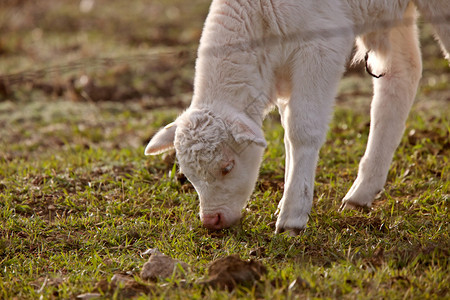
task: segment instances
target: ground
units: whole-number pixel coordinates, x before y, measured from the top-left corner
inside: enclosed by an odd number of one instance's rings
[[[276,207],[283,190],[284,159],[283,132],[276,112],[270,114],[264,124],[268,144],[258,183],[239,225],[227,230],[212,233],[202,227],[198,216],[198,199],[191,185],[177,174],[172,156],[144,157],[144,146],[159,127],[169,123],[190,102],[196,52],[203,22],[208,10],[209,0],[126,1],[122,0],[38,1],[7,0],[0,5],[0,299],[70,298],[97,291],[100,282],[109,282],[116,273],[138,276],[152,248],[192,266],[184,279],[163,279],[131,294],[137,297],[150,293],[155,298],[293,298],[416,298],[449,298],[449,162],[450,70],[431,34],[430,24],[420,23],[424,70],[416,102],[409,117],[405,134],[393,161],[386,186],[370,211],[337,212],[340,202],[356,176],[357,166],[367,140],[372,79],[358,66],[350,70],[341,82],[334,116],[317,170],[313,210],[307,229],[296,238],[274,233]],[[268,269],[257,284],[228,291],[200,285],[211,261],[233,254],[262,263]],[[118,286],[113,297],[127,298],[126,287]],[[300,278],[304,285],[289,284]]]

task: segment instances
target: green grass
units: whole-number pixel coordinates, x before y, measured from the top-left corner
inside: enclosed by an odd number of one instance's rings
[[[195,5],[180,1],[153,1],[151,7],[161,11],[150,19],[142,1],[115,1],[100,14],[98,10],[81,16],[76,7],[66,3],[56,6],[43,18],[39,17],[54,1],[45,1],[40,6],[24,4],[14,24],[7,17],[0,28],[0,71],[2,75],[44,69],[43,75],[16,82],[7,82],[6,90],[0,93],[0,299],[73,298],[80,294],[95,291],[97,282],[124,271],[137,276],[149,256],[142,253],[151,247],[191,265],[184,281],[174,278],[151,283],[151,297],[163,299],[175,298],[212,299],[247,298],[282,299],[291,298],[382,299],[449,299],[449,160],[450,72],[425,26],[423,39],[424,75],[418,96],[407,123],[406,133],[394,158],[385,188],[369,212],[354,211],[337,213],[340,202],[356,176],[358,162],[364,151],[368,133],[370,96],[370,78],[362,74],[349,73],[341,83],[335,113],[317,170],[314,204],[307,230],[297,237],[274,234],[275,210],[283,190],[284,159],[283,132],[276,113],[270,114],[264,125],[268,144],[258,183],[240,225],[213,234],[202,227],[198,215],[198,198],[191,185],[173,176],[173,161],[168,157],[144,157],[143,150],[151,135],[161,126],[171,121],[190,98],[195,52],[190,51],[178,60],[164,59],[164,51],[179,51],[180,45],[189,49],[195,48],[209,1],[196,1]],[[229,292],[205,288],[198,284],[207,273],[207,267],[214,259],[237,253],[244,259],[254,258],[268,267],[268,273],[258,285]],[[113,87],[138,93],[129,100],[104,101],[123,90],[101,94],[102,89]],[[96,82],[93,93],[77,85],[83,75]],[[309,283],[309,288],[289,288],[289,284],[299,276]],[[68,69],[50,73],[48,66],[70,65]],[[126,298],[123,288],[106,297]],[[168,18],[178,13],[175,8],[183,9],[181,20]],[[170,38],[162,39],[157,30],[163,30]],[[107,63],[98,63],[104,57],[116,58]],[[139,53],[156,53],[139,60]],[[1,11],[4,15],[14,9],[8,6]],[[75,62],[84,62],[77,68]]]

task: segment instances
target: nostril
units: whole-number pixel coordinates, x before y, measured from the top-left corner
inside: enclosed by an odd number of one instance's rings
[[[223,218],[222,214],[218,213],[214,213],[216,214],[212,214],[204,215],[202,218],[202,222],[205,227],[212,229],[220,229],[222,226]]]
[[[223,218],[223,217],[219,212],[216,217],[217,218],[216,223],[216,225],[219,225],[221,222]]]

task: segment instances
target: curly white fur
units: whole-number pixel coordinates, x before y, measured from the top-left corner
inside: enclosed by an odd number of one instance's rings
[[[224,121],[216,117],[211,111],[203,109],[194,109],[189,112],[188,118],[186,115],[180,117],[176,132],[174,144],[176,151],[178,160],[183,169],[180,171],[187,170],[206,182],[215,179],[211,177],[210,167],[207,167],[216,165],[223,160],[223,149],[222,145],[228,137],[227,127]]]

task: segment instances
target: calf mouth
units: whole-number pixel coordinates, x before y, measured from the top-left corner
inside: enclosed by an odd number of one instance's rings
[[[220,230],[228,228],[234,225],[239,222],[241,217],[240,215],[236,216],[232,216],[223,212],[215,212],[211,213],[202,213],[200,218],[204,227],[210,230],[217,231],[215,230]]]

